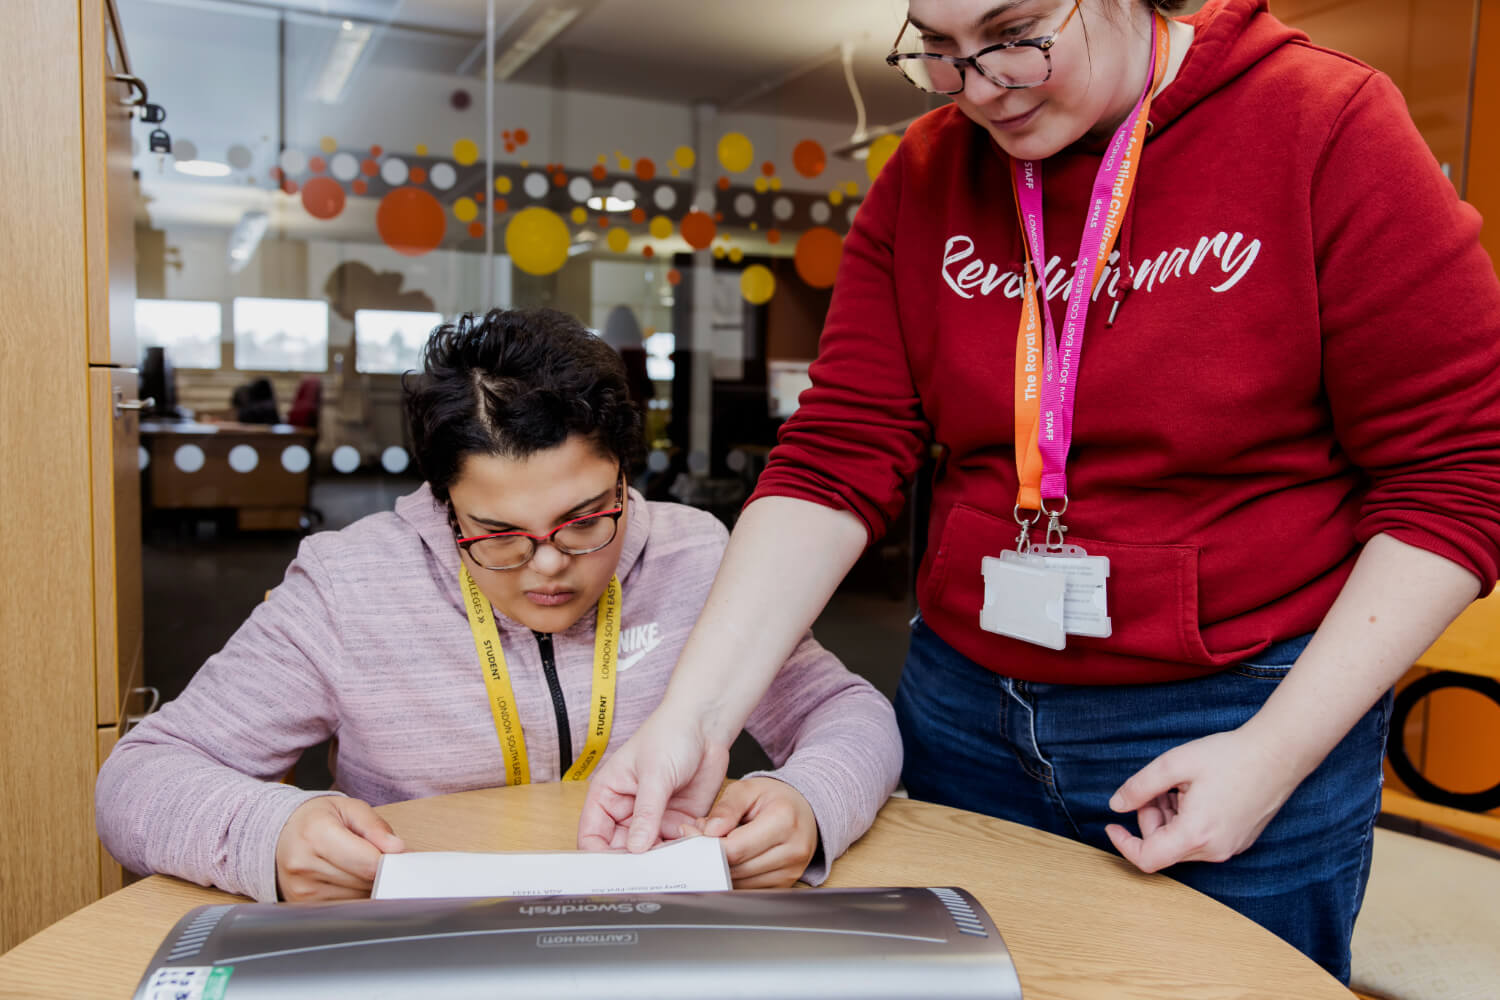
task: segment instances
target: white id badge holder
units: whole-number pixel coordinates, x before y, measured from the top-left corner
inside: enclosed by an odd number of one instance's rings
[[[1066,634],[1103,638],[1112,634],[1112,621],[1108,615],[1107,584],[1110,573],[1109,558],[1104,556],[1090,556],[1081,546],[1070,544],[1055,544],[1032,550],[1031,555],[1039,559],[1042,565],[1065,576],[1063,627]]]
[[[1038,557],[1014,551],[1003,551],[998,558],[985,556],[980,563],[985,583],[984,603],[980,615],[980,626],[987,631],[1058,650],[1065,648],[1065,594],[1068,583],[1068,576],[1058,568],[1049,567]]]

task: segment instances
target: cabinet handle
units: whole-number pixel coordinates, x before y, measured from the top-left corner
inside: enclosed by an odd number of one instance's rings
[[[123,391],[115,387],[114,394],[114,415],[117,419],[125,411],[142,411],[155,405],[154,397],[150,397],[128,401],[123,401]]]
[[[138,715],[131,714],[126,716],[125,725],[121,735],[127,733],[151,714],[156,711],[160,703],[160,691],[155,687],[147,686],[132,689],[132,694],[145,694],[149,696],[149,702],[145,710]]]
[[[121,101],[121,104],[128,107],[135,107],[146,104],[148,96],[146,84],[139,77],[129,74],[114,74],[114,80],[129,85],[138,95],[137,99]]]

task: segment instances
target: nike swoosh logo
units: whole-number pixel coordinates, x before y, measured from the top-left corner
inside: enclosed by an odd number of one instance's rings
[[[617,673],[627,671],[642,659],[646,655],[650,652],[655,649],[659,642],[647,648],[639,651],[631,655],[620,660],[617,665]]]

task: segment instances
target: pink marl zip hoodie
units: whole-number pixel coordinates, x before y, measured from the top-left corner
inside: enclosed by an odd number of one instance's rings
[[[133,871],[166,873],[270,902],[277,897],[274,852],[279,833],[294,809],[317,794],[277,782],[305,748],[337,734],[336,790],[376,804],[506,784],[502,758],[458,584],[459,558],[445,515],[425,485],[389,511],[305,540],[283,581],[182,693],[121,740],[99,773],[96,794],[98,833],[111,854]],[[827,877],[828,865],[865,831],[897,782],[902,754],[892,709],[883,696],[807,635],[745,726],[778,767],[768,773],[801,791],[815,812],[823,850],[803,877],[815,885]],[[718,567],[728,533],[711,515],[685,506],[647,502],[633,491],[619,567],[623,604],[616,715],[606,755],[624,742],[657,705]],[[559,780],[556,718],[535,638],[528,628],[496,615],[529,752],[532,781]],[[582,748],[593,660],[595,615],[554,636],[556,670],[568,712],[575,758]]]

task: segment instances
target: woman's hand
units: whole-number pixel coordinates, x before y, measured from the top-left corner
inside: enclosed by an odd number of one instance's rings
[[[591,778],[579,822],[578,847],[584,850],[605,850],[625,848],[637,853],[680,835],[681,823],[688,817],[704,816],[728,774],[728,747],[709,743],[695,726],[683,724],[661,705],[615,754],[604,760]]]
[[[1250,847],[1300,783],[1303,775],[1286,765],[1285,756],[1243,728],[1197,739],[1168,750],[1126,781],[1108,803],[1115,812],[1136,812],[1141,836],[1136,838],[1123,825],[1111,824],[1105,830],[1117,850],[1140,870],[1152,873],[1183,861],[1225,861]]]
[[[724,849],[734,887],[738,889],[787,888],[801,878],[818,848],[818,831],[812,807],[801,793],[787,783],[768,777],[757,777],[730,783],[699,827],[703,835],[724,838]]]
[[[278,892],[282,899],[294,902],[359,898],[369,896],[381,854],[404,852],[405,844],[368,803],[342,796],[321,796],[305,802],[293,812],[280,833],[275,852]]]

